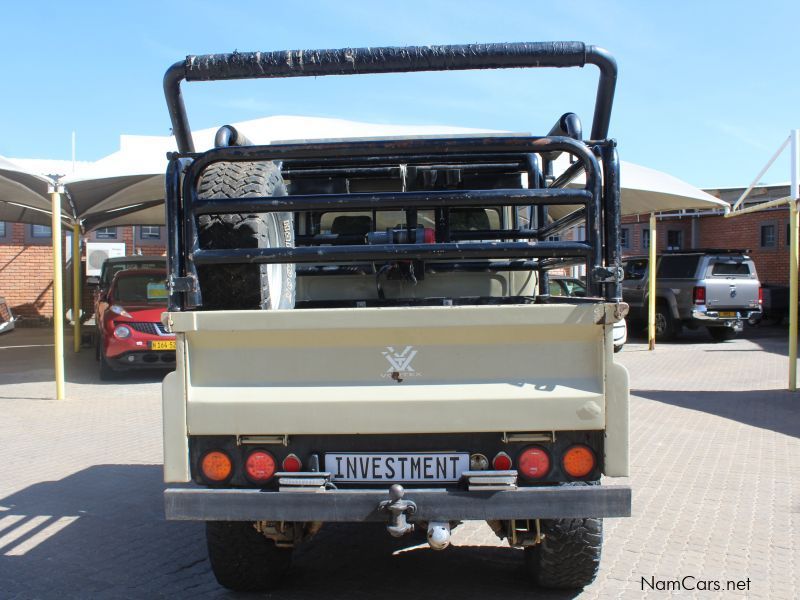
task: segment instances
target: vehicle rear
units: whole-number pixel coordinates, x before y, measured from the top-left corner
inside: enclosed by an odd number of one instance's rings
[[[288,64],[260,54],[192,57],[170,69],[164,81],[181,151],[171,157],[167,178],[169,308],[163,322],[177,337],[177,370],[164,380],[164,480],[196,485],[165,490],[167,518],[205,520],[211,564],[219,583],[236,590],[267,589],[277,584],[287,569],[293,546],[311,539],[324,522],[384,521],[390,535],[401,536],[421,526],[434,550],[448,547],[451,528],[465,520],[484,520],[513,546],[525,547],[530,572],[541,585],[580,588],[594,579],[599,561],[602,518],[630,515],[630,488],[600,485],[601,476],[628,475],[628,376],[613,360],[613,327],[627,312],[620,298],[619,164],[614,141],[605,140],[610,99],[606,80],[598,95],[608,102],[595,115],[591,146],[583,141],[579,119],[568,112],[546,137],[503,135],[326,141],[253,145],[233,126],[220,128],[214,149],[196,154],[187,133],[177,80],[263,76],[321,75],[345,72],[335,57],[344,56],[362,72],[445,68],[584,64],[593,47],[567,43],[536,45],[313,51],[314,61]],[[587,274],[585,297],[551,295],[550,270],[580,264]],[[586,223],[587,240],[552,241],[578,223]],[[549,177],[560,154],[570,157],[570,172],[562,177]],[[567,187],[578,174],[586,174],[583,188]]]
[[[734,319],[748,319],[754,313],[760,312],[762,299],[760,286],[754,262],[745,253],[716,253],[705,256],[699,264],[697,291],[695,295],[695,310],[709,319],[716,317],[721,320]]]

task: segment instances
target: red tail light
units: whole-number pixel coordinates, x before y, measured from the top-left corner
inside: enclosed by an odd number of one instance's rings
[[[693,303],[696,305],[705,305],[706,301],[706,288],[703,286],[695,286],[693,289]]]
[[[270,453],[260,450],[255,450],[249,454],[245,464],[245,470],[249,479],[255,483],[262,483],[271,479],[275,471],[275,462],[274,458]]]
[[[512,469],[512,461],[509,455],[504,452],[499,452],[494,458],[492,462],[493,469],[499,471],[506,471]]]
[[[532,446],[523,450],[520,455],[518,461],[519,471],[520,475],[527,479],[540,479],[547,475],[550,470],[551,463],[549,455],[542,447]]]
[[[758,294],[758,302],[759,306],[763,306],[763,288],[761,287],[759,287]]]
[[[282,467],[285,472],[298,472],[302,470],[302,461],[294,454],[290,454],[282,461]]]

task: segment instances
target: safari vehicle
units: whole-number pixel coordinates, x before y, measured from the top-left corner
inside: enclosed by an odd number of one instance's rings
[[[586,286],[584,282],[581,278],[556,275],[551,275],[549,278],[550,296],[561,296],[586,297]],[[620,352],[627,341],[627,326],[625,318],[614,323],[613,332],[613,344],[614,352]]]
[[[679,335],[683,327],[694,329],[705,326],[714,341],[721,342],[732,339],[743,330],[745,320],[757,320],[762,313],[763,294],[754,263],[745,250],[699,249],[664,253],[657,260],[655,329],[657,339],[669,340]],[[623,261],[624,272],[623,295],[630,308],[630,318],[642,322],[647,319],[649,268],[649,257],[630,256]]]
[[[177,369],[163,383],[164,480],[192,484],[165,490],[166,518],[205,521],[210,564],[219,583],[234,590],[264,590],[277,585],[288,570],[294,546],[309,541],[325,523],[379,521],[396,537],[420,527],[434,550],[448,547],[451,528],[464,520],[484,520],[514,548],[523,548],[527,567],[539,586],[580,589],[594,579],[600,560],[603,518],[630,515],[630,488],[601,484],[601,476],[628,476],[628,375],[614,360],[612,328],[627,312],[620,295],[619,162],[614,141],[607,138],[617,65],[605,50],[576,42],[239,53],[189,57],[166,71],[164,86],[179,151],[170,156],[167,177],[169,311],[162,318],[177,339]],[[588,63],[601,69],[592,129],[585,142],[579,117],[565,113],[546,136],[500,135],[323,141],[253,145],[234,127],[221,127],[212,150],[195,152],[181,93],[181,81],[524,67],[582,67]],[[549,294],[548,271],[575,264],[586,266],[586,297],[559,297]],[[580,221],[588,224],[586,241],[547,241]],[[565,172],[553,170],[559,154],[571,160]],[[578,175],[585,175],[585,185],[566,187]]]

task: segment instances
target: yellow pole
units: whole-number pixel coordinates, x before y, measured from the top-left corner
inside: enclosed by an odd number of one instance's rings
[[[798,324],[798,210],[796,201],[790,201],[790,288],[789,311],[789,391],[797,391],[797,376]]]
[[[72,241],[73,292],[72,306],[73,324],[73,348],[76,353],[80,352],[81,342],[81,309],[82,305],[81,282],[81,278],[82,272],[81,268],[80,245],[80,226],[77,222],[73,224]]]
[[[64,390],[65,386],[64,382],[63,297],[62,262],[61,198],[61,186],[56,183],[49,189],[52,206],[52,225],[51,229],[52,237],[53,269],[53,316],[54,338],[55,370],[56,399],[62,401],[65,397]]]
[[[655,350],[655,320],[656,298],[656,244],[657,240],[656,225],[656,218],[655,213],[651,213],[649,227],[650,227],[649,252],[648,287],[648,332],[649,350]]]

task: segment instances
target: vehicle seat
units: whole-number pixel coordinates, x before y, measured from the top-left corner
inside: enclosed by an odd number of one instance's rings
[[[450,231],[466,231],[489,230],[490,226],[489,216],[484,208],[455,208],[450,210],[449,214],[450,220]]]
[[[353,235],[366,236],[372,229],[372,220],[370,216],[356,215],[342,215],[335,217],[331,225],[331,233],[342,235]]]

